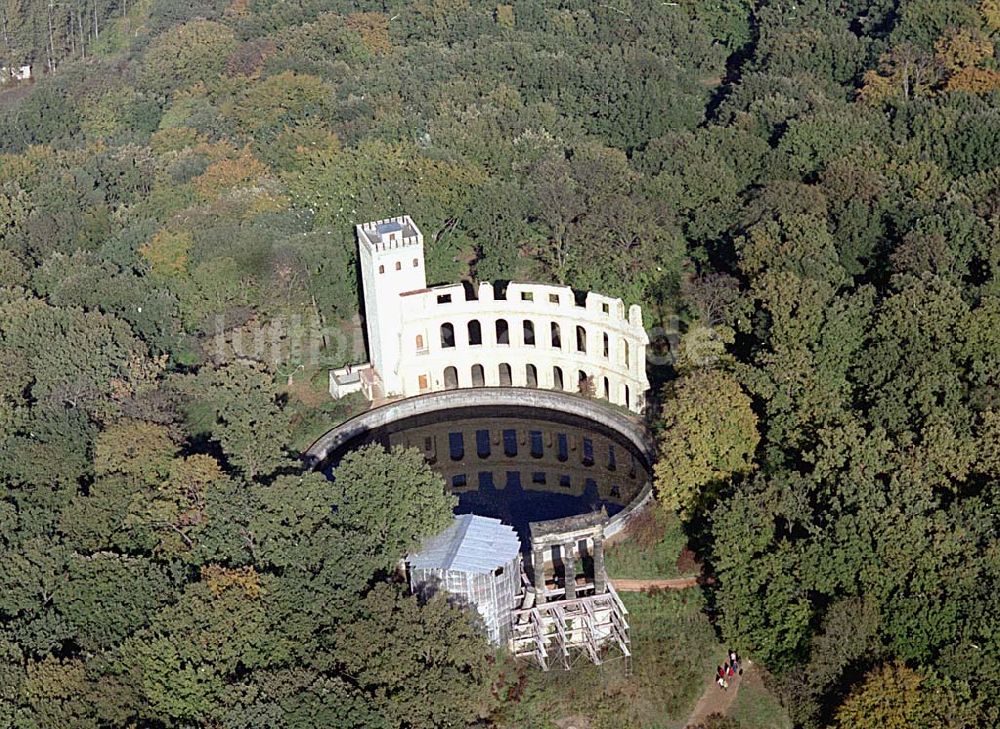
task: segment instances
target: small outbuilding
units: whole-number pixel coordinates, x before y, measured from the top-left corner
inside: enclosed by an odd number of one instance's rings
[[[495,644],[505,645],[510,634],[512,615],[521,588],[521,564],[520,541],[513,528],[496,519],[468,514],[457,516],[447,529],[424,542],[419,551],[407,556],[409,584],[412,591],[426,597],[443,590],[476,607],[483,619],[489,639]]]

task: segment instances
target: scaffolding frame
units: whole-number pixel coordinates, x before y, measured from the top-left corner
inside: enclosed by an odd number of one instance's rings
[[[576,661],[584,657],[596,665],[601,665],[612,657],[624,659],[626,675],[631,673],[631,649],[627,616],[628,612],[612,585],[608,582],[607,591],[567,600],[560,600],[513,611],[512,631],[510,641],[511,651],[515,658],[534,662],[544,671],[548,671],[552,665],[561,664],[564,670],[569,670]],[[606,655],[607,648],[616,649],[617,656]]]

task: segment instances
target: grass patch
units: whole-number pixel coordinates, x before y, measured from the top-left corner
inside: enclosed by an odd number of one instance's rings
[[[586,717],[593,729],[675,729],[683,724],[701,694],[704,678],[717,661],[721,649],[703,609],[704,599],[699,589],[650,593],[623,593],[621,597],[629,612],[633,656],[631,676],[626,675],[622,661],[611,661],[601,666],[593,666],[583,658],[568,674],[557,668],[545,673],[531,666],[518,666],[517,697],[506,704],[498,725],[504,727],[553,727],[556,720],[577,715]]]
[[[658,504],[653,504],[629,524],[621,542],[607,548],[605,554],[606,571],[611,578],[632,579],[649,579],[683,577],[698,574],[700,568],[686,548],[687,539],[679,518],[663,509]]]
[[[292,384],[284,388],[287,399],[287,409],[291,417],[291,447],[298,452],[303,451],[325,432],[348,419],[366,410],[370,405],[359,392],[338,400],[333,400],[328,391],[328,372],[326,368],[317,368],[317,370],[300,373],[294,378]]]
[[[787,713],[778,700],[766,687],[761,678],[759,670],[754,670],[747,678],[741,687],[731,713],[732,717],[739,722],[741,729],[791,729],[793,725]]]

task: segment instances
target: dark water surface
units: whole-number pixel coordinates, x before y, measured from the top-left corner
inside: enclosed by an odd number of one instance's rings
[[[650,477],[648,464],[631,442],[610,428],[577,416],[539,408],[502,406],[461,408],[403,419],[365,433],[336,452],[324,469],[329,474],[345,452],[374,441],[385,446],[403,445],[418,448],[459,498],[458,514],[470,513],[497,518],[514,527],[525,543],[529,522],[572,516],[605,508],[610,517],[628,505],[639,493]]]

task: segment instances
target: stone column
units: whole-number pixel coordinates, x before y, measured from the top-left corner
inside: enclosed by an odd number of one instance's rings
[[[603,535],[595,534],[593,538],[593,561],[595,592],[597,594],[604,594],[607,590],[607,578],[604,563],[604,558]]]
[[[544,548],[540,547],[533,547],[532,554],[532,564],[534,585],[536,593],[536,604],[542,604],[546,602],[545,595],[544,556]]]
[[[576,542],[569,542],[562,546],[565,580],[565,597],[567,600],[576,598],[576,573],[575,558]]]

